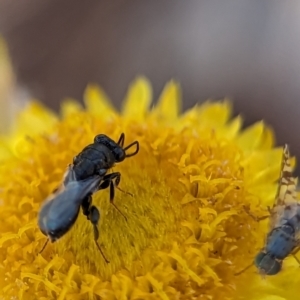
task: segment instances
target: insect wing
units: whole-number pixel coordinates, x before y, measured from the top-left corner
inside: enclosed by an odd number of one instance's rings
[[[54,231],[62,228],[68,227],[68,225],[73,219],[77,217],[82,200],[88,195],[96,191],[100,182],[101,178],[100,176],[94,176],[85,180],[77,181],[71,181],[66,184],[61,186],[56,193],[52,194],[44,203],[39,213],[38,224],[42,232],[46,233],[50,231]]]
[[[70,182],[76,181],[77,180],[75,171],[74,170],[72,166],[73,165],[69,165],[63,177],[63,184],[66,185]]]
[[[297,185],[297,178],[293,177],[291,164],[290,163],[290,157],[288,145],[284,145],[283,154],[281,170],[278,189],[275,202],[273,207],[271,211],[271,215],[270,230],[274,229],[273,228],[281,226],[287,223],[287,221],[292,222],[296,231],[300,231],[300,207],[298,202],[296,189]]]

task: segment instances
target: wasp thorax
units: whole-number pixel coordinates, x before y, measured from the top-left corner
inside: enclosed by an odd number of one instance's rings
[[[98,134],[100,135],[96,135],[94,139],[94,143],[102,144],[106,146],[110,149],[114,148],[114,147],[118,146],[115,141],[114,141],[110,138],[104,134]]]

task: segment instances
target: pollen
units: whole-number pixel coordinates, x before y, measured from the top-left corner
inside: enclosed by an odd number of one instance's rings
[[[152,87],[146,78],[137,78],[130,86],[124,100],[121,112],[114,108],[102,89],[93,85],[87,87],[84,96],[84,107],[71,98],[64,101],[61,107],[60,115],[56,115],[38,102],[33,101],[19,114],[11,135],[2,137],[0,144],[1,173],[0,206],[0,299],[123,299],[171,299],[295,299],[300,277],[297,263],[293,257],[286,259],[283,270],[275,276],[263,280],[253,265],[253,259],[263,245],[268,228],[268,221],[257,222],[246,212],[245,207],[249,208],[253,214],[260,216],[268,214],[267,207],[273,205],[280,171],[282,148],[274,148],[274,132],[262,121],[242,131],[241,116],[233,118],[229,100],[203,103],[181,113],[181,86],[175,81],[168,82],[156,104],[152,106]],[[42,203],[61,183],[64,172],[75,156],[101,132],[117,141],[122,132],[126,133],[125,145],[137,140],[140,145],[139,153],[114,166],[112,171],[121,173],[120,187],[125,193],[117,189],[114,202],[127,220],[110,204],[108,188],[93,194],[93,202],[100,210],[99,237],[98,242],[110,263],[105,262],[94,241],[92,225],[81,212],[77,220],[68,233],[54,243],[49,243],[41,254],[40,251],[47,239],[37,226],[37,216]]]

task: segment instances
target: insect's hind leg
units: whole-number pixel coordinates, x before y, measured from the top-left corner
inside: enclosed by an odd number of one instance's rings
[[[44,250],[49,242],[49,238],[48,237],[42,248],[39,252],[40,255]]]
[[[125,193],[131,196],[134,196],[130,193],[125,191],[118,187],[119,183],[120,183],[121,175],[119,172],[115,172],[104,176],[103,180],[99,187],[99,191],[101,189],[110,188],[110,202],[116,209],[125,219],[127,222],[127,218],[114,203],[115,189],[116,188]]]
[[[292,252],[291,254],[297,262],[299,265],[300,267],[300,261],[297,257],[296,255],[299,251],[300,249],[300,245],[298,245]]]
[[[109,263],[109,261],[105,256],[99,244],[98,243],[99,234],[98,225],[100,218],[100,213],[97,207],[91,205],[92,201],[92,196],[90,195],[83,200],[81,207],[82,205],[82,209],[83,213],[92,224],[93,226],[94,235],[94,239],[95,243],[101,254],[106,263]]]
[[[114,187],[121,191],[122,192],[129,195],[133,197],[133,194],[129,192],[125,191],[118,186],[120,182],[121,178],[121,176],[120,172],[115,172],[104,176],[102,182],[99,187],[99,190],[102,189],[108,188],[110,186],[110,182],[114,181]]]
[[[243,205],[243,208],[248,215],[253,219],[258,222],[259,222],[268,218],[272,215],[272,212],[270,207],[268,207],[268,209],[269,215],[258,217],[253,214],[250,212],[250,208],[245,205]]]

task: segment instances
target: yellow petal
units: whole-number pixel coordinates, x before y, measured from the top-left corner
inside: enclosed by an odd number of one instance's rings
[[[197,115],[199,122],[217,126],[218,125],[225,125],[229,119],[231,115],[232,107],[231,109],[231,104],[228,99],[225,99],[225,100],[221,102],[217,102],[213,103],[209,101],[205,103],[198,108]]]
[[[158,119],[162,119],[168,121],[174,121],[177,119],[181,109],[181,89],[179,85],[176,81],[172,80],[165,87],[158,101],[158,102],[153,109],[151,115],[156,116],[157,116]]]
[[[84,102],[88,111],[92,114],[97,116],[108,117],[115,114],[114,108],[112,106],[110,101],[104,91],[99,87],[95,85],[89,85],[86,89],[84,93]]]
[[[224,131],[222,132],[222,136],[223,136],[228,139],[232,139],[236,138],[236,137],[239,133],[242,126],[242,118],[243,117],[239,116],[237,117],[231,121],[228,125],[224,127]]]
[[[28,105],[23,112],[19,113],[18,119],[16,124],[14,128],[16,130],[20,133],[24,135],[33,135],[41,133],[46,131],[58,121],[58,118],[54,112],[44,106],[40,103],[36,101],[31,101]]]
[[[142,121],[145,117],[149,109],[150,105],[152,101],[152,90],[150,82],[144,77],[139,77],[131,84],[129,88],[126,96],[123,103],[123,108],[122,112],[123,116],[127,117],[131,117],[138,121]]]
[[[61,105],[61,109],[60,110],[63,117],[67,117],[67,116],[75,114],[79,112],[83,109],[81,104],[77,101],[71,98],[68,98],[64,100]]]
[[[237,144],[245,151],[249,152],[260,148],[261,145],[264,137],[265,131],[266,130],[263,121],[260,121],[251,126],[242,132],[240,136],[237,139]]]

